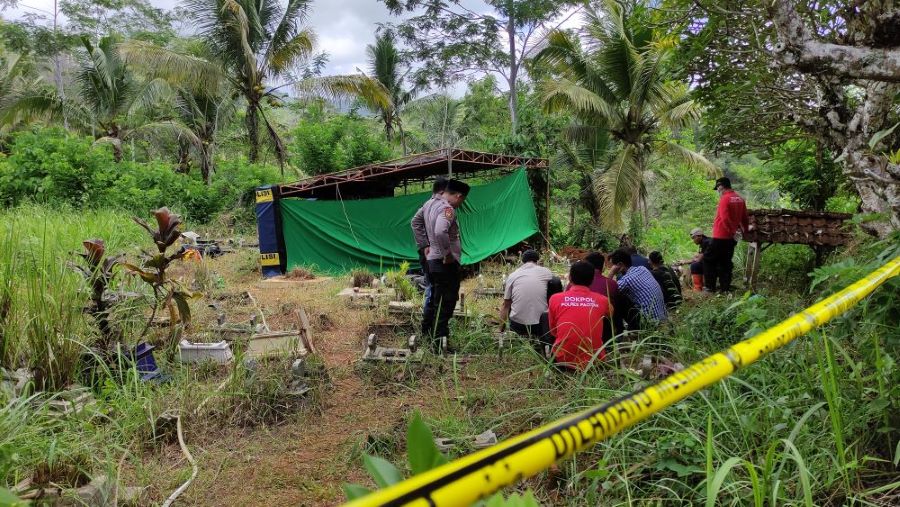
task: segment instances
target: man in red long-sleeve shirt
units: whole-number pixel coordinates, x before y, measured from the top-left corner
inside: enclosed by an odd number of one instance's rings
[[[744,199],[731,188],[730,178],[724,177],[716,180],[715,188],[721,196],[718,205],[713,225],[712,242],[707,253],[703,256],[704,272],[704,291],[714,292],[718,289],[724,292],[731,291],[733,264],[732,260],[735,247],[739,238],[738,232],[746,232],[750,224]]]

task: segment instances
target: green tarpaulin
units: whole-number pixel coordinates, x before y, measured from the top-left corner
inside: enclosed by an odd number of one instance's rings
[[[357,268],[366,268],[373,272],[381,272],[397,267],[402,261],[409,261],[414,266],[418,265],[416,248],[410,225],[411,218],[427,198],[429,194],[416,194],[398,197],[345,201],[324,201],[285,199],[280,201],[283,231],[287,253],[288,270],[296,266],[311,267],[318,272],[341,273]],[[538,223],[524,168],[492,183],[473,187],[459,214],[464,264],[474,263],[514,245],[538,232]]]

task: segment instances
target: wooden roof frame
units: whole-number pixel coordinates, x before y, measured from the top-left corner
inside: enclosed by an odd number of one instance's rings
[[[446,148],[412,155],[388,161],[370,164],[338,172],[315,176],[293,183],[278,185],[279,198],[314,196],[315,191],[344,184],[356,185],[369,182],[395,187],[406,181],[421,180],[440,175],[462,178],[471,177],[480,172],[497,169],[521,167],[548,170],[550,161],[542,158],[513,156],[453,148]]]

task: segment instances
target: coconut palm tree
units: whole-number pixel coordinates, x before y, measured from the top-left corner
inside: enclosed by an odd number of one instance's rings
[[[279,101],[278,89],[293,85],[304,91],[322,91],[332,94],[349,93],[371,98],[373,103],[386,104],[389,100],[376,81],[364,79],[360,76],[335,76],[316,79],[296,80],[291,71],[298,68],[312,57],[315,40],[315,33],[302,25],[307,18],[312,0],[289,0],[283,8],[278,0],[188,0],[186,6],[197,22],[199,32],[218,56],[233,85],[247,102],[245,119],[249,145],[248,157],[252,161],[257,161],[259,150],[259,120],[262,119],[280,161],[286,158],[284,146],[274,127],[265,115],[263,101]]]
[[[202,178],[209,185],[211,175],[214,171],[213,157],[221,127],[235,114],[235,101],[228,95],[213,94],[181,88],[176,91],[175,109],[177,117],[173,122],[178,122],[180,127],[176,133],[179,145],[179,166],[184,173],[188,172],[190,158],[192,154],[197,159]]]
[[[401,115],[403,107],[413,99],[418,90],[414,88],[407,90],[404,86],[404,79],[405,73],[401,74],[401,68],[402,60],[398,49],[395,44],[395,37],[392,31],[388,30],[376,36],[375,44],[366,46],[368,55],[371,75],[380,82],[389,93],[391,101],[387,106],[376,107],[380,121],[384,124],[385,134],[388,141],[392,140],[395,127],[398,131],[404,154],[408,153]]]
[[[65,117],[71,126],[90,133],[100,142],[111,144],[115,160],[119,162],[122,158],[122,144],[125,139],[142,131],[147,122],[143,112],[152,109],[165,101],[170,89],[164,81],[157,79],[142,81],[137,80],[121,57],[118,49],[119,37],[108,36],[100,39],[96,45],[86,36],[81,39],[83,51],[79,56],[79,67],[75,75],[76,99],[60,97],[55,89],[26,88],[7,96],[0,105],[0,123],[11,124],[20,121],[32,121]]]
[[[673,41],[657,38],[647,23],[638,22],[639,12],[629,11],[621,2],[606,0],[599,9],[586,9],[584,25],[578,33],[557,30],[548,34],[548,44],[536,57],[536,64],[546,66],[552,77],[542,81],[540,87],[543,104],[546,110],[565,110],[574,116],[575,122],[565,132],[569,140],[592,146],[602,137],[609,137],[613,145],[598,167],[593,178],[602,220],[610,227],[620,228],[623,224],[622,214],[629,209],[633,212],[645,213],[648,174],[658,170],[657,157],[669,157],[714,175],[719,170],[701,154],[680,145],[670,138],[669,132],[687,127],[699,119],[699,105],[693,101],[685,84],[671,81],[666,63]]]
[[[425,151],[450,147],[457,147],[463,145],[467,139],[465,128],[466,109],[462,101],[443,93],[425,96],[410,102],[408,106],[408,119],[412,131],[407,133],[409,140],[413,143],[413,151]]]
[[[0,105],[30,90],[36,90],[42,87],[42,79],[36,71],[36,64],[29,56],[0,50]],[[14,117],[0,126],[0,132],[5,132],[19,123],[26,118]]]
[[[189,173],[192,160],[197,160],[204,183],[208,184],[214,169],[214,154],[221,128],[234,117],[236,109],[235,91],[219,68],[210,62],[214,57],[209,46],[202,40],[195,38],[177,38],[165,49],[145,42],[127,41],[118,46],[125,59],[147,79],[162,79],[171,85],[173,98],[168,119],[151,124],[157,133],[162,132],[174,136],[178,146],[178,172]],[[177,65],[169,64],[156,67],[169,51],[177,56],[178,61],[187,60],[198,68],[197,77],[203,79],[195,83],[184,82],[184,74],[177,72]],[[140,57],[145,52],[152,56],[146,59]]]
[[[356,96],[370,103],[385,107],[391,100],[381,83],[362,75],[350,76],[303,76],[302,68],[314,59],[315,34],[304,26],[311,0],[289,0],[284,7],[278,0],[187,0],[185,5],[198,30],[198,35],[208,47],[208,53],[215,57],[203,58],[140,42],[130,42],[123,50],[126,60],[154,70],[156,75],[178,85],[201,89],[210,82],[216,86],[223,81],[246,101],[245,122],[248,141],[248,157],[251,162],[258,161],[260,141],[260,119],[282,168],[287,157],[286,148],[273,123],[266,117],[264,103],[278,103],[282,98],[280,90],[290,86],[300,93],[331,96]]]

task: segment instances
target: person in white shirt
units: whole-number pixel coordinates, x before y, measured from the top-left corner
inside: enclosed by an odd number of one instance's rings
[[[522,336],[540,339],[543,333],[540,323],[542,314],[546,313],[548,309],[548,284],[554,276],[549,269],[538,264],[540,258],[538,253],[534,250],[527,250],[522,255],[522,266],[509,275],[504,290],[504,300],[500,310],[501,331],[504,331],[508,320],[510,330]]]

